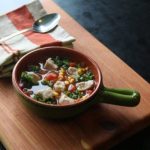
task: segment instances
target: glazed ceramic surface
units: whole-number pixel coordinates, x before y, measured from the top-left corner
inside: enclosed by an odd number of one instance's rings
[[[83,54],[72,49],[67,48],[63,47],[44,47],[46,48],[41,48],[27,54],[20,59],[17,63],[14,68],[12,77],[13,85],[21,97],[21,99],[26,106],[31,110],[37,114],[44,117],[57,118],[66,118],[71,117],[80,113],[87,109],[87,108],[93,104],[101,102],[106,103],[125,106],[135,106],[139,103],[140,99],[140,95],[137,91],[128,89],[110,89],[103,86],[102,79],[102,75],[99,66],[90,58]],[[27,70],[27,66],[32,65],[38,64],[40,62],[44,62],[47,58],[52,57],[56,57],[54,56],[66,57],[76,62],[83,62],[92,70],[93,74],[94,74],[96,87],[94,92],[90,95],[90,97],[83,101],[73,104],[69,104],[60,106],[56,105],[43,103],[35,100],[23,93],[24,92],[20,89],[19,84],[21,73],[25,70]]]

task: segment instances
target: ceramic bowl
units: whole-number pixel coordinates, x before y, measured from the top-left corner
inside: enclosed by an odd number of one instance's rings
[[[20,98],[25,106],[35,113],[41,116],[51,118],[66,118],[74,116],[84,111],[92,105],[98,103],[106,103],[125,106],[136,106],[140,101],[140,94],[136,90],[130,89],[118,89],[112,88],[114,89],[106,88],[103,84],[101,71],[99,67],[95,61],[89,57],[75,50],[69,48],[61,47],[43,47],[45,48],[40,48],[29,53],[23,56],[16,64],[13,70],[12,77],[12,79],[13,85],[17,92],[22,98]],[[26,70],[27,70],[27,66],[37,64],[40,62],[45,62],[46,59],[50,57],[56,57],[54,56],[66,57],[76,62],[85,62],[85,63],[92,71],[94,75],[95,79],[96,87],[94,91],[90,96],[90,97],[84,100],[77,103],[66,105],[56,105],[43,103],[35,100],[25,94],[24,93],[19,86],[20,77],[22,72]]]

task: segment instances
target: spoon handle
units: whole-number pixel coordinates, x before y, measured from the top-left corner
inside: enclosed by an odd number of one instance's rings
[[[32,28],[26,28],[28,29],[24,29],[20,31],[14,33],[1,39],[0,42],[1,43],[6,41],[18,35],[26,32],[32,30]]]

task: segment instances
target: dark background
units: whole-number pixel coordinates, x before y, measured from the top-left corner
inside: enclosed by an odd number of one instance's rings
[[[150,0],[53,0],[61,7],[67,12],[78,22],[97,38],[100,41],[116,54],[119,57],[137,72],[146,80],[150,83],[150,51],[149,53],[150,47]]]
[[[150,83],[150,22],[150,0],[53,0],[69,14],[78,22],[91,33],[100,41],[105,45],[126,63],[134,70],[142,76],[146,80]],[[130,138],[113,148],[112,150],[150,150],[150,126],[139,133]]]
[[[126,63],[138,73],[146,80],[150,83],[150,51],[149,53],[150,47],[150,0],[53,0],[67,12],[78,22],[97,38],[100,41],[105,45],[111,50]],[[150,150],[150,126],[139,133],[128,139],[110,150]],[[0,145],[0,150],[4,149],[2,145]]]

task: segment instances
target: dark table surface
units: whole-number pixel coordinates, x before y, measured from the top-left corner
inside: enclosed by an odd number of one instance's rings
[[[134,70],[140,74],[144,79],[150,82],[150,0],[119,0],[121,1],[115,0],[84,0],[53,0],[61,7],[77,21],[91,33],[100,41],[105,45],[111,50]],[[142,150],[150,150],[150,126],[139,133],[118,145],[111,150],[127,150],[131,149]]]
[[[67,12],[78,22],[83,26],[99,40],[111,50],[119,57],[123,60],[146,80],[150,82],[150,0],[119,0],[121,1],[115,0],[85,0],[64,0],[66,1],[58,0],[53,0]]]

